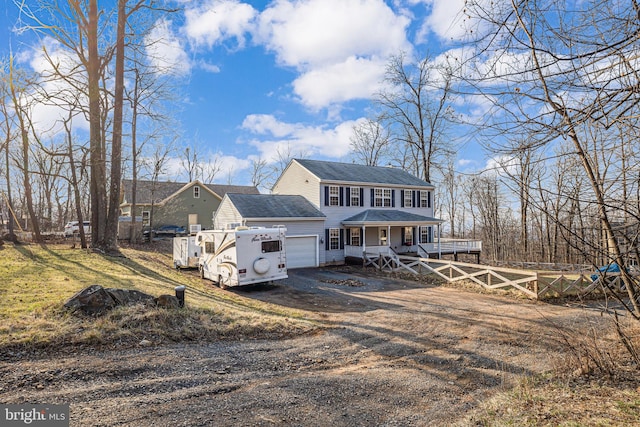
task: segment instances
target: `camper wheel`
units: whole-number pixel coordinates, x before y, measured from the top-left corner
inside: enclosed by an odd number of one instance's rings
[[[229,289],[228,288],[228,287],[224,282],[223,284],[223,279],[222,275],[218,275],[218,282],[217,282],[219,287],[223,290]]]

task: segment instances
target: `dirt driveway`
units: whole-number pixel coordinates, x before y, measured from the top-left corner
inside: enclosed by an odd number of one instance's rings
[[[476,293],[335,269],[293,270],[288,280],[241,293],[249,297],[303,310],[328,327],[318,334],[280,341],[248,341],[177,345],[73,355],[0,364],[0,403],[71,403],[71,426],[269,426],[274,425],[317,426],[420,426],[449,424],[498,391],[508,387],[520,376],[552,368],[562,348],[558,327],[576,330],[602,320],[595,312]]]

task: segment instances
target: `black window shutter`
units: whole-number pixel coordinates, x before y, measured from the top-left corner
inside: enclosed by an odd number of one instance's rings
[[[346,206],[350,206],[351,202],[351,192],[350,194],[351,189],[350,187],[346,187]]]
[[[344,187],[339,187],[339,206],[344,206]]]
[[[360,206],[363,206],[364,208],[364,190],[361,186],[360,191]]]
[[[330,243],[329,238],[330,234],[329,229],[325,229],[325,250],[329,250],[330,248]]]
[[[326,186],[324,188],[324,197],[325,195],[324,205],[327,206],[329,205],[329,188],[330,187]]]
[[[371,190],[371,206],[374,207],[375,205],[375,192],[373,188]]]
[[[339,232],[339,245],[340,249],[344,249],[344,229],[340,229]]]
[[[401,190],[401,207],[405,207],[404,204],[404,200],[405,190]]]
[[[429,190],[427,193],[427,207],[430,208],[431,208],[431,193]]]
[[[413,207],[420,207],[418,206],[419,200],[418,195],[418,191],[414,190],[412,193]]]
[[[415,245],[418,243],[417,240],[417,227],[413,227],[413,239],[412,244]]]
[[[351,245],[351,230],[352,229],[348,228],[346,230],[346,240],[347,244]]]
[[[405,227],[401,227],[401,245],[405,245],[406,244],[405,233]]]
[[[395,207],[395,190],[392,189],[391,192],[391,206],[394,207]]]

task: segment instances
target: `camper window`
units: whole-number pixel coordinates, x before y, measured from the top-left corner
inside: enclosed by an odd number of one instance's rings
[[[263,241],[262,244],[262,253],[280,252],[281,248],[281,241],[279,240],[274,240],[272,241]]]
[[[210,254],[215,253],[215,242],[212,242],[208,241],[206,242],[205,243],[205,252]]]

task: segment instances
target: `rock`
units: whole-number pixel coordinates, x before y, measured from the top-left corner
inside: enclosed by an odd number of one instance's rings
[[[161,308],[179,308],[179,302],[177,298],[173,295],[170,295],[164,294],[159,296],[159,297],[155,299],[156,303],[157,306]]]
[[[152,306],[155,305],[155,298],[152,296],[136,290],[131,290],[111,288],[107,288],[106,290],[112,297],[116,301],[118,305],[131,305],[140,303],[146,305]]]
[[[65,308],[75,311],[80,311],[86,314],[92,315],[101,314],[115,307],[120,305],[124,306],[138,304],[143,304],[148,306],[152,306],[156,305],[156,299],[152,296],[136,290],[130,290],[110,288],[105,288],[96,284],[90,286],[79,292],[69,299],[64,305]]]
[[[147,347],[152,345],[152,342],[150,340],[144,339],[139,342],[139,345],[143,347]]]
[[[86,314],[100,314],[110,309],[114,308],[117,304],[116,300],[100,285],[91,285],[71,297],[64,305],[65,308],[75,311],[81,311]]]

